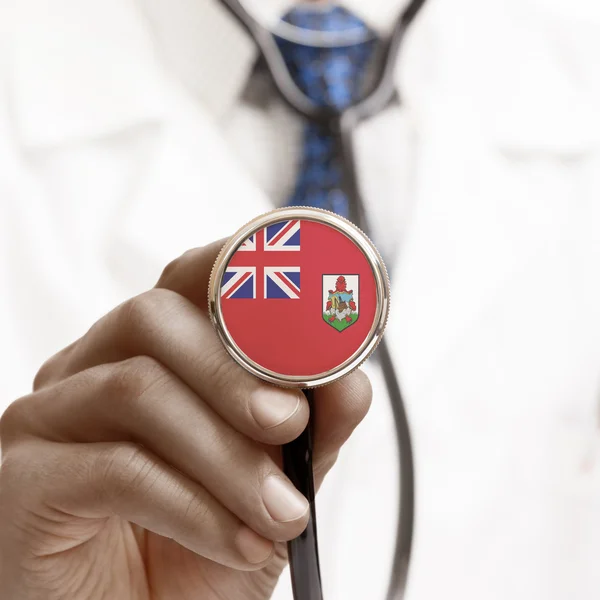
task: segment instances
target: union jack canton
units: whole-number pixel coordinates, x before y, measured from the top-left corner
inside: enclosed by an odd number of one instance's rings
[[[257,299],[257,277],[261,276],[260,270],[263,269],[263,299],[300,299],[300,266],[275,266],[278,259],[287,262],[281,255],[265,254],[276,252],[297,252],[301,251],[300,242],[300,220],[291,220],[270,225],[248,238],[239,248],[238,252],[249,252],[247,263],[254,266],[231,266],[227,268],[222,281],[221,296],[226,299]],[[271,260],[275,265],[270,266]]]

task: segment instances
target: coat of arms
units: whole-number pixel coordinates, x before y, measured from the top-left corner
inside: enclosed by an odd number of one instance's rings
[[[323,275],[323,319],[331,326],[341,332],[357,321],[359,314],[359,275]]]

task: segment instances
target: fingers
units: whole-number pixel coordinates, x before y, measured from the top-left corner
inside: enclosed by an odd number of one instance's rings
[[[166,266],[155,288],[171,290],[189,300],[205,313],[207,312],[207,304],[208,284],[212,268],[220,250],[226,241],[222,240],[200,248],[189,250]],[[74,350],[79,346],[79,339],[46,361],[39,370],[34,381],[34,391],[76,372],[68,368]]]
[[[148,355],[165,365],[182,379],[222,417],[237,430],[258,441],[269,444],[282,444],[295,438],[304,428],[308,419],[308,407],[303,395],[294,390],[285,390],[266,385],[247,373],[229,357],[205,315],[195,305],[180,294],[185,294],[199,304],[199,295],[194,296],[196,285],[201,289],[203,298],[212,264],[223,242],[217,242],[211,246],[188,252],[166,268],[158,285],[168,287],[177,292],[159,289],[148,292],[122,305],[98,323],[76,344],[51,361],[47,369],[53,371],[55,381],[102,363],[113,362],[137,355]],[[332,406],[338,407],[341,414],[340,431],[344,431],[346,413],[351,423],[355,418],[353,409],[364,413],[364,390],[358,390],[355,400],[350,384],[338,384],[342,386],[317,391],[317,397],[331,398]],[[338,404],[336,390],[349,390],[349,399]],[[336,427],[339,423],[324,413],[322,419]],[[359,381],[357,375],[348,381]]]
[[[205,312],[207,312],[208,284],[212,269],[218,255],[226,240],[222,239],[204,247],[190,250],[170,263],[164,270],[156,286],[158,288],[168,289],[175,292],[189,300]]]
[[[314,414],[314,446],[313,463],[315,482],[318,488],[327,473],[333,465],[341,448],[367,414],[372,400],[372,389],[369,379],[363,371],[356,370],[344,378],[324,387],[315,389]]]
[[[370,380],[362,370],[356,370],[342,379],[323,387],[314,390],[314,398],[313,467],[315,485],[318,489],[329,471],[334,465],[341,449],[356,428],[367,415],[372,401],[372,390]],[[266,447],[275,461],[281,464],[281,456],[276,454],[277,449]]]
[[[308,420],[308,403],[299,391],[271,387],[250,375],[230,358],[205,315],[208,278],[222,241],[208,247],[190,251],[166,267],[157,288],[127,302],[99,321],[86,335],[49,361],[36,377],[37,401],[35,410],[17,408],[10,411],[22,431],[30,431],[49,440],[83,442],[109,442],[129,440],[143,445],[204,489],[223,508],[263,536],[273,540],[288,540],[302,531],[306,514],[298,517],[300,503],[284,491],[289,483],[269,455],[270,449],[254,442],[277,446],[292,440],[304,429]],[[371,398],[370,385],[363,373],[355,372],[343,380],[315,391],[315,478],[318,485],[334,462],[343,443],[367,412]]]
[[[308,420],[308,405],[303,394],[297,390],[286,390],[265,384],[251,375],[233,361],[226,351],[208,319],[192,302],[174,292],[163,289],[155,289],[128,301],[101,319],[62,360],[62,365],[55,364],[56,381],[97,365],[116,362],[135,356],[150,356],[176,374],[222,417],[237,430],[258,441],[271,444],[281,444],[297,437],[305,427]]]
[[[224,506],[257,532],[271,540],[286,541],[300,534],[304,529],[308,515],[308,505],[263,447],[236,431],[220,417],[187,386],[159,363],[147,357],[138,357],[116,364],[104,365],[87,370],[18,402],[9,412],[4,421],[10,420],[11,433],[3,436],[10,449],[11,439],[33,436],[55,441],[84,443],[129,441],[142,445],[190,478],[203,486]]]
[[[198,554],[221,564],[242,570],[252,570],[263,567],[273,553],[273,543],[262,538],[250,530],[225,508],[206,490],[160,460],[145,448],[132,444],[61,444],[29,440],[12,449],[5,458],[0,473],[0,496],[3,506],[14,506],[11,523],[5,523],[4,533],[9,536],[9,526],[19,530],[18,540],[27,535],[40,538],[26,540],[30,552],[39,557],[68,550],[85,542],[97,534],[103,523],[97,520],[118,516],[162,536],[167,537]]]

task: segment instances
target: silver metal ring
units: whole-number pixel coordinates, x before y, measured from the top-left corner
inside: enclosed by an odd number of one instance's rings
[[[390,287],[388,275],[381,256],[369,238],[358,228],[349,221],[329,211],[306,207],[293,207],[278,209],[262,215],[249,222],[236,232],[227,242],[216,259],[209,282],[208,299],[210,317],[222,341],[230,355],[241,365],[255,376],[274,384],[287,387],[310,388],[328,384],[346,375],[355,369],[368,358],[377,346],[383,334],[388,317],[390,302]],[[353,355],[332,370],[312,375],[287,375],[275,372],[260,365],[244,353],[236,343],[228,329],[222,312],[221,299],[221,285],[228,264],[240,246],[251,236],[267,226],[286,220],[312,221],[330,226],[350,239],[359,248],[366,259],[373,273],[376,293],[376,307],[375,318],[368,334],[363,342]]]

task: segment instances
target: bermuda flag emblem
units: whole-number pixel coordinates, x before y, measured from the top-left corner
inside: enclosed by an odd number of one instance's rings
[[[273,222],[268,221],[239,245],[225,266],[218,284],[221,320],[237,351],[263,369],[286,376],[315,378],[334,369],[356,355],[372,332],[372,326],[377,314],[377,285],[371,264],[357,243],[348,235],[327,223],[316,220],[276,220],[278,213],[273,213]]]
[[[323,292],[324,300],[323,319],[338,331],[343,331],[356,322],[359,315],[358,299],[359,289],[359,275],[323,275]]]

